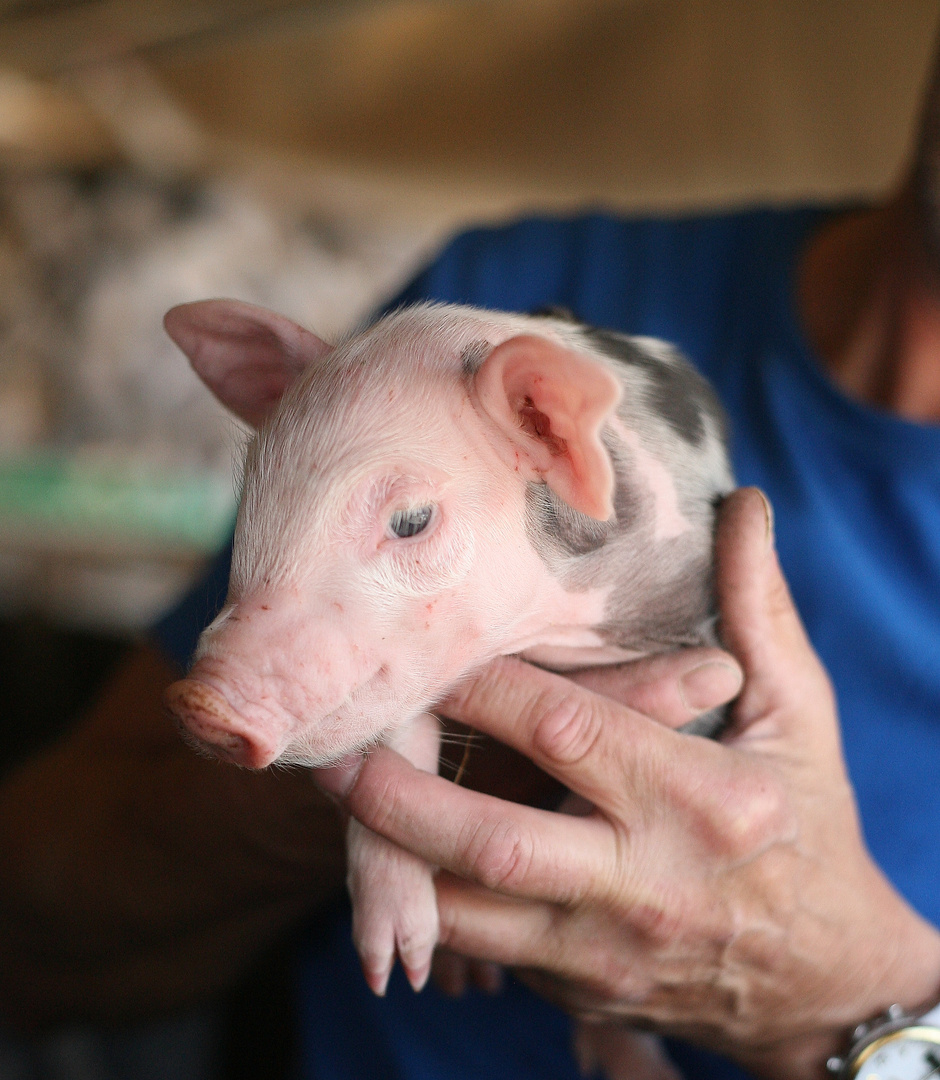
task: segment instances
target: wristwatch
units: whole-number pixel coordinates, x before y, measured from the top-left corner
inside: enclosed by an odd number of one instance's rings
[[[922,1015],[908,1014],[901,1006],[893,1005],[884,1014],[857,1026],[852,1035],[851,1047],[845,1057],[832,1057],[827,1062],[827,1071],[840,1080],[940,1080],[940,1004]]]

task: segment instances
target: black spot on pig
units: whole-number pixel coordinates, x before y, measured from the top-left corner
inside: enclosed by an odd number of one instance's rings
[[[461,367],[463,376],[467,379],[472,379],[480,368],[491,347],[488,341],[482,340],[473,342],[466,346],[461,354]]]
[[[630,480],[630,462],[615,439],[604,431],[602,438],[612,462],[615,479],[613,520],[604,522],[596,520],[566,504],[546,484],[530,483],[526,490],[527,529],[536,549],[544,553],[548,549],[566,555],[587,555],[602,548],[611,538],[622,535],[650,516],[649,507],[643,508],[643,495]]]
[[[679,352],[670,349],[668,359],[645,349],[633,339],[609,330],[586,327],[585,334],[591,344],[612,359],[631,365],[643,371],[649,378],[651,395],[650,406],[669,423],[677,435],[693,446],[700,446],[706,434],[704,418],[712,415],[724,434],[724,413],[709,384]]]
[[[544,556],[550,552],[571,555],[585,555],[597,550],[605,545],[612,533],[613,527],[611,523],[598,521],[568,506],[545,484],[531,482],[526,487],[526,529],[535,549]]]
[[[624,534],[652,514],[649,494],[641,491],[632,477],[632,464],[628,451],[606,430],[601,437],[612,463],[615,479],[615,487],[613,499],[617,534]]]

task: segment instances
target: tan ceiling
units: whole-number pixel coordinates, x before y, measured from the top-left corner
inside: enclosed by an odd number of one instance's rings
[[[272,0],[185,3],[166,0],[0,3],[0,63],[72,103],[72,127],[90,99],[72,91],[99,60],[134,51],[183,109],[211,138],[342,167],[404,185],[472,198],[535,202],[596,201],[653,206],[869,192],[889,184],[905,154],[940,10],[935,0],[597,0],[402,0],[306,3]],[[93,101],[85,135],[72,141],[90,151],[107,143],[107,117],[96,116]]]

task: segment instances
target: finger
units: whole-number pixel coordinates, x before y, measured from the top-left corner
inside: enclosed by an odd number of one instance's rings
[[[435,881],[440,916],[440,941],[445,948],[500,967],[526,968],[550,966],[554,972],[559,961],[560,937],[557,933],[558,909],[553,905],[539,901],[524,900],[497,894],[442,872]]]
[[[705,741],[680,736],[631,709],[573,684],[569,678],[540,669],[509,656],[493,661],[455,691],[442,706],[448,716],[491,735],[521,752],[542,769],[607,813],[628,822],[648,797],[658,801],[667,795],[662,786],[667,777],[680,783]]]
[[[444,948],[438,948],[435,953],[432,968],[432,977],[439,990],[453,998],[461,996],[470,985],[490,995],[498,994],[504,986],[504,971],[500,965],[463,956]]]
[[[472,984],[478,989],[488,994],[493,995],[500,993],[505,985],[505,975],[503,967],[494,963],[472,959],[468,961],[469,967],[469,977]]]
[[[432,963],[431,976],[434,983],[441,992],[451,997],[459,997],[464,994],[468,986],[469,962],[466,958],[454,952],[439,947],[435,952]]]
[[[345,807],[369,829],[433,864],[495,890],[564,904],[579,901],[596,882],[606,882],[605,868],[616,864],[616,841],[608,825],[597,817],[584,818],[533,809],[459,787],[435,775],[416,769],[388,748],[378,748],[366,758],[344,800]]]
[[[831,703],[831,689],[825,672],[809,643],[774,551],[772,510],[764,494],[755,488],[742,488],[728,496],[721,507],[716,542],[716,590],[721,616],[721,636],[726,646],[740,660],[745,672],[745,686],[735,707],[734,722],[738,732],[750,727],[757,719],[764,718],[775,724],[798,722],[803,717],[812,720],[819,705]]]
[[[610,940],[589,918],[581,933],[571,925],[572,915],[553,904],[499,895],[447,874],[440,874],[436,880],[441,940],[446,947],[519,972],[526,972],[526,981],[537,980],[545,995],[571,1006],[575,997],[584,1005],[597,994],[604,995],[607,980],[612,980],[623,988],[631,977],[630,935],[626,933],[613,950]]]
[[[670,728],[678,728],[706,712],[726,704],[739,693],[744,676],[737,661],[728,653],[716,648],[694,648],[665,653],[617,666],[593,668],[569,673],[569,678],[587,689],[621,703]]]
[[[608,1080],[637,1080],[640,1076],[646,1080],[682,1080],[681,1075],[667,1057],[660,1038],[650,1033],[637,1031],[618,1023],[590,1023],[582,1022],[576,1025],[574,1050],[583,1076],[602,1075]]]

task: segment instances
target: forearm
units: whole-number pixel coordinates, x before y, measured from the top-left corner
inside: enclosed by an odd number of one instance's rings
[[[343,870],[341,838],[336,813],[303,772],[251,773],[200,758],[182,744],[160,705],[160,692],[178,673],[152,648],[137,652],[72,736],[10,775],[0,790],[0,1009],[15,1021],[31,1024],[67,1017],[119,1018],[179,1006],[226,986],[272,938],[341,890]]]

